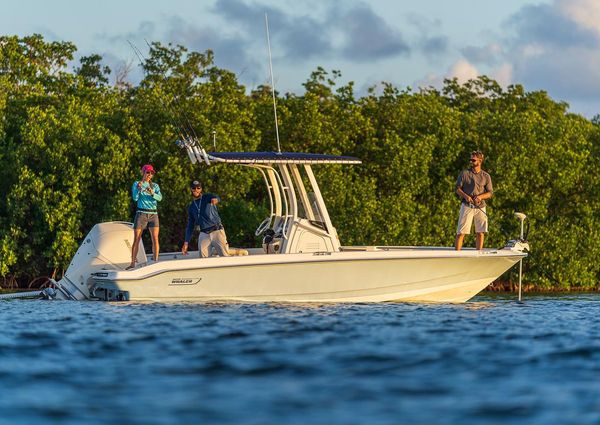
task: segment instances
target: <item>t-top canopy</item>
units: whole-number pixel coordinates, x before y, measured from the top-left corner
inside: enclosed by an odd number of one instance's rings
[[[280,153],[276,152],[207,152],[209,160],[217,162],[245,164],[274,164],[272,163],[284,164],[360,164],[361,160],[355,157],[305,153],[285,152]]]

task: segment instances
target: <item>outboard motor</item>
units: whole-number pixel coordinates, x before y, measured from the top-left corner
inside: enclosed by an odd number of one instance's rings
[[[132,224],[125,222],[108,222],[96,224],[90,231],[77,251],[62,279],[58,282],[54,282],[57,289],[55,299],[62,299],[83,300],[91,297],[88,281],[92,273],[102,270],[123,270],[130,264],[133,239]],[[141,240],[136,262],[141,265],[147,262],[145,251]]]

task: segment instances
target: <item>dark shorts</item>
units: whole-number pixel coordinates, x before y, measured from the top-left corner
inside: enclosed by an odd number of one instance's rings
[[[155,228],[153,227],[159,228],[159,218],[157,213],[146,213],[138,211],[135,216],[134,223],[134,229]]]

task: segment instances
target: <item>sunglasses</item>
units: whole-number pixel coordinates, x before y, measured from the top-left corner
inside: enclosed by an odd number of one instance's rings
[[[192,187],[191,189],[192,191],[197,190],[201,190],[201,187]]]

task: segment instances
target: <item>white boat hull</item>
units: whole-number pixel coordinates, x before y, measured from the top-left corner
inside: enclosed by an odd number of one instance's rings
[[[525,254],[502,250],[473,251],[427,250],[420,249],[376,252],[343,252],[324,255],[300,254],[281,256],[276,255],[199,259],[180,259],[156,263],[133,271],[112,271],[93,278],[95,284],[126,292],[128,300],[151,301],[180,300],[203,301],[283,302],[374,302],[397,301],[446,302],[464,302],[474,296],[521,259]]]
[[[184,256],[180,253],[163,253],[157,263],[148,263],[142,249],[138,257],[139,267],[132,270],[125,270],[131,259],[131,227],[128,223],[112,222],[94,226],[75,255],[63,279],[56,284],[58,298],[81,300],[91,299],[143,301],[216,301],[321,303],[326,302],[375,302],[398,301],[441,302],[463,302],[473,297],[507,270],[527,255],[513,246],[497,250],[492,249],[455,251],[450,248],[426,247],[343,247],[341,251],[287,254],[265,254],[258,250],[250,250],[251,255],[223,257],[199,258],[197,252]]]

